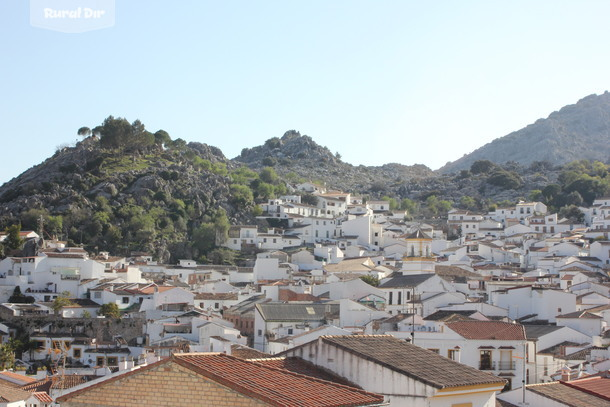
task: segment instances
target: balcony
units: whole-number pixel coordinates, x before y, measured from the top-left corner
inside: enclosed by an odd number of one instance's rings
[[[516,362],[512,361],[502,361],[498,362],[498,370],[516,370]]]
[[[516,370],[516,362],[512,361],[502,361],[498,362],[492,361],[480,361],[479,370],[500,370],[504,371],[511,370]]]

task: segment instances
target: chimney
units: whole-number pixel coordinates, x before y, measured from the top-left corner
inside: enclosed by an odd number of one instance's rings
[[[561,381],[566,382],[570,381],[570,379],[571,369],[567,366],[563,366],[561,370]]]

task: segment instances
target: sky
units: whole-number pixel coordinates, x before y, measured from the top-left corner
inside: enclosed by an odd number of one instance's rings
[[[53,155],[59,146],[77,142],[77,128],[98,126],[108,115],[142,121],[151,132],[164,128],[172,137],[217,146],[229,158],[293,129],[340,154],[343,160],[355,165],[424,164],[434,170],[500,137],[520,129],[581,98],[610,89],[610,1],[518,0],[514,1],[306,0],[157,1],[153,0],[116,0],[113,11],[106,0],[31,0],[1,0],[0,7],[0,185]],[[92,1],[115,18],[111,27],[78,33],[66,33],[31,25],[31,7],[85,7]]]

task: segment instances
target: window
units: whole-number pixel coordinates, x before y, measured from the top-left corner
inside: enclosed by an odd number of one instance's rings
[[[99,299],[103,296],[102,295],[101,291],[97,291],[95,292],[94,293],[94,298]]]
[[[217,301],[214,306],[215,309],[219,309],[219,304]]]
[[[435,348],[428,348],[428,350],[437,354],[441,353],[439,351],[439,349]]]
[[[96,365],[99,366],[104,366],[105,364],[105,358],[102,356],[98,356],[96,359]]]
[[[492,351],[490,350],[481,350],[480,353],[480,370],[491,370],[493,369],[492,358]]]
[[[292,335],[293,333],[293,328],[289,328],[288,331],[288,335]]]
[[[107,361],[108,366],[118,366],[118,358],[116,357],[109,357],[108,356]]]
[[[129,297],[122,297],[122,303],[124,304],[128,304],[129,302]]]
[[[388,300],[389,305],[392,305],[393,296],[393,292],[389,292],[389,302]]]
[[[74,348],[73,351],[73,357],[77,359],[81,358],[82,354],[81,353],[81,349],[77,348]]]
[[[397,303],[398,305],[402,304],[402,293],[403,292],[399,291],[397,297]]]
[[[199,303],[199,307],[203,309],[204,308],[204,304],[205,303],[201,302]]]
[[[459,350],[455,349],[449,349],[447,355],[448,358],[452,360],[457,361],[458,359],[458,354]]]
[[[257,336],[262,336],[262,331],[260,328],[257,333],[259,335]]]

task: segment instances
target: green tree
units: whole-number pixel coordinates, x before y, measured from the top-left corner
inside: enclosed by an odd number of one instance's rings
[[[155,144],[166,147],[170,145],[171,143],[171,139],[169,135],[166,131],[162,130],[158,130],[158,131],[154,133],[154,136]]]
[[[536,202],[543,201],[544,199],[544,195],[541,190],[535,189],[536,190],[531,190],[528,196],[528,200],[531,202]]]
[[[210,223],[204,223],[199,226],[193,230],[192,236],[192,240],[191,244],[194,250],[195,257],[200,254],[204,254],[209,252],[215,245],[216,235],[214,225]]]
[[[22,248],[24,241],[20,236],[21,228],[21,224],[16,224],[8,227],[5,231],[7,235],[4,241],[4,245],[6,249],[11,250],[19,250]]]
[[[61,308],[71,305],[73,304],[70,300],[70,296],[71,296],[69,291],[64,291],[57,296],[53,302],[50,308],[54,311],[55,315],[58,315]]]
[[[270,184],[275,184],[279,179],[279,178],[275,170],[271,167],[264,167],[261,171],[259,175],[260,179],[264,182]]]
[[[216,248],[210,251],[207,255],[207,259],[211,264],[222,265],[234,265],[237,257],[238,252],[227,248],[222,247],[220,248]]]
[[[418,206],[416,202],[408,198],[405,198],[401,200],[401,209],[405,210],[410,214],[415,214],[417,211]]]
[[[522,181],[520,177],[516,172],[512,171],[508,171],[501,169],[497,169],[487,178],[486,182],[504,189],[517,189],[522,185]]]
[[[397,200],[388,196],[383,196],[381,199],[381,200],[388,201],[390,210],[394,210],[398,209],[399,205]]]
[[[223,208],[219,208],[214,215],[213,219],[215,234],[215,245],[220,245],[227,241],[228,235],[228,231],[230,227],[230,223],[226,212]]]
[[[301,203],[313,206],[317,206],[318,202],[318,197],[310,193],[304,193],[301,197]]]
[[[9,369],[14,367],[15,359],[15,350],[11,343],[5,343],[0,345],[0,370],[4,370]]]
[[[98,314],[107,318],[119,319],[121,315],[120,316],[120,311],[118,305],[115,303],[106,303],[101,306],[98,311]]]
[[[471,165],[470,172],[473,174],[489,173],[492,169],[496,168],[496,165],[492,162],[488,160],[477,160]]]
[[[574,223],[584,223],[585,217],[584,213],[575,205],[571,205],[564,207],[559,211],[559,215],[561,218],[565,218],[569,220]]]
[[[15,286],[13,293],[9,298],[8,301],[10,303],[34,303],[36,299],[32,296],[25,296],[21,291],[20,286]]]
[[[260,182],[256,188],[256,192],[258,199],[263,200],[267,200],[274,197],[274,186],[271,184],[264,182]]]
[[[364,276],[360,276],[360,279],[366,283],[374,287],[378,287],[380,282],[379,279],[371,275],[362,275]]]
[[[235,205],[239,207],[243,207],[253,202],[254,198],[252,191],[247,185],[237,184],[232,184],[230,187],[231,198],[231,202]]]
[[[465,209],[472,210],[476,209],[477,207],[476,201],[473,197],[465,195],[460,198],[460,206]]]
[[[77,134],[82,137],[84,138],[90,136],[92,132],[90,128],[88,127],[82,127],[78,129]]]

